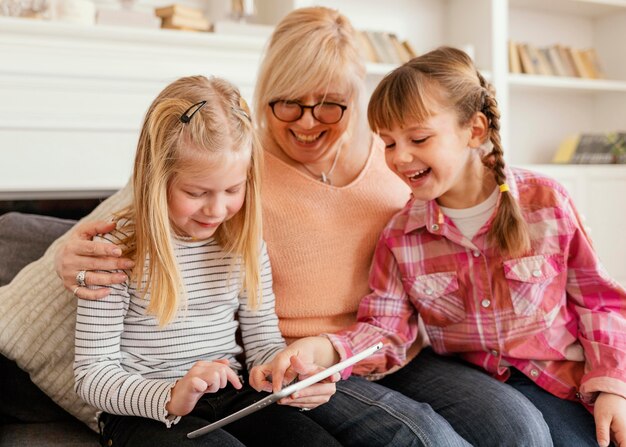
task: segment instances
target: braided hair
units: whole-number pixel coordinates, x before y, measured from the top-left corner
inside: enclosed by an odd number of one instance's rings
[[[441,47],[413,59],[396,69],[385,77],[372,94],[368,108],[368,118],[370,126],[375,132],[381,129],[390,129],[397,125],[404,125],[411,121],[422,122],[434,114],[432,105],[442,101],[451,106],[456,112],[459,125],[464,126],[468,125],[477,112],[483,113],[488,121],[488,136],[491,143],[491,150],[482,157],[482,163],[492,172],[501,192],[500,204],[488,235],[490,243],[506,255],[514,257],[522,255],[530,249],[530,238],[527,224],[523,218],[519,204],[509,192],[506,182],[505,164],[500,135],[500,115],[494,89],[476,69],[470,57],[463,51],[450,47]]]

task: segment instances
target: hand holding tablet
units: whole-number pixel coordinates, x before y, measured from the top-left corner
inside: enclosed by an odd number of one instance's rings
[[[188,433],[187,438],[195,438],[222,427],[227,424],[263,408],[268,405],[272,404],[279,400],[320,381],[366,358],[382,348],[383,343],[378,343],[338,363],[307,378],[292,384],[275,393],[273,393],[255,403],[232,414],[222,419],[207,425],[197,430]]]

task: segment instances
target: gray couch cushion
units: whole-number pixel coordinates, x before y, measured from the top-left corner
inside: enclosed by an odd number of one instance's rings
[[[12,212],[0,216],[0,286],[8,284],[15,275],[26,265],[42,256],[47,247],[56,239],[67,231],[74,225],[75,221],[45,216]]]
[[[0,446],[5,447],[55,447],[59,446],[69,447],[98,447],[98,435],[94,433],[83,424],[75,420],[73,421],[67,421],[51,423],[19,424],[10,424],[3,426],[0,432]]]
[[[53,241],[72,227],[75,221],[37,215],[10,212],[0,216],[0,286],[7,284],[24,266],[39,258]],[[27,373],[23,371],[12,361],[0,355],[0,397],[0,419],[4,422],[16,421],[23,422],[44,422],[74,419],[32,383]]]

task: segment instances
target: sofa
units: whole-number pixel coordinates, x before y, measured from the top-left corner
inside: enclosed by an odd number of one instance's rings
[[[32,383],[28,374],[20,369],[14,362],[0,355],[0,446],[60,446],[93,447],[99,445],[97,434],[57,405]],[[0,286],[7,284],[26,265],[40,257],[51,243],[70,228],[76,221],[46,216],[10,212],[0,216]]]

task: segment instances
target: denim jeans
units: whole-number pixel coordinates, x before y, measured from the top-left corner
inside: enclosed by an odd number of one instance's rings
[[[534,382],[517,370],[512,370],[512,377],[506,382],[511,386],[527,397],[541,412],[549,427],[554,445],[558,447],[565,447],[574,446],[579,447],[592,446],[597,447],[594,416],[582,405],[577,402],[560,399],[537,386]]]
[[[230,387],[202,397],[192,412],[169,429],[161,422],[141,417],[112,415],[104,413],[100,416],[101,436],[101,445],[145,447],[210,446],[231,447],[256,446],[280,446],[341,447],[340,443],[324,429],[296,408],[277,404],[271,405],[217,430],[195,439],[187,439],[187,433],[234,412],[264,397],[267,393],[258,393],[245,384],[243,389],[238,391]]]
[[[424,350],[406,366],[380,380],[380,384],[399,391],[418,402],[428,403],[432,409],[448,421],[455,431],[474,446],[517,446],[549,447],[553,445],[548,426],[541,413],[530,400],[511,386],[498,381],[479,369],[454,357],[448,357],[437,355],[429,348]],[[578,445],[570,442],[569,446]]]
[[[328,431],[344,446],[366,447],[389,446],[405,447],[418,446],[440,446],[445,447],[466,446],[470,445],[455,432],[448,422],[428,405],[411,399],[380,384],[356,377],[337,383],[337,392],[327,404],[322,405],[311,411],[305,413]]]

